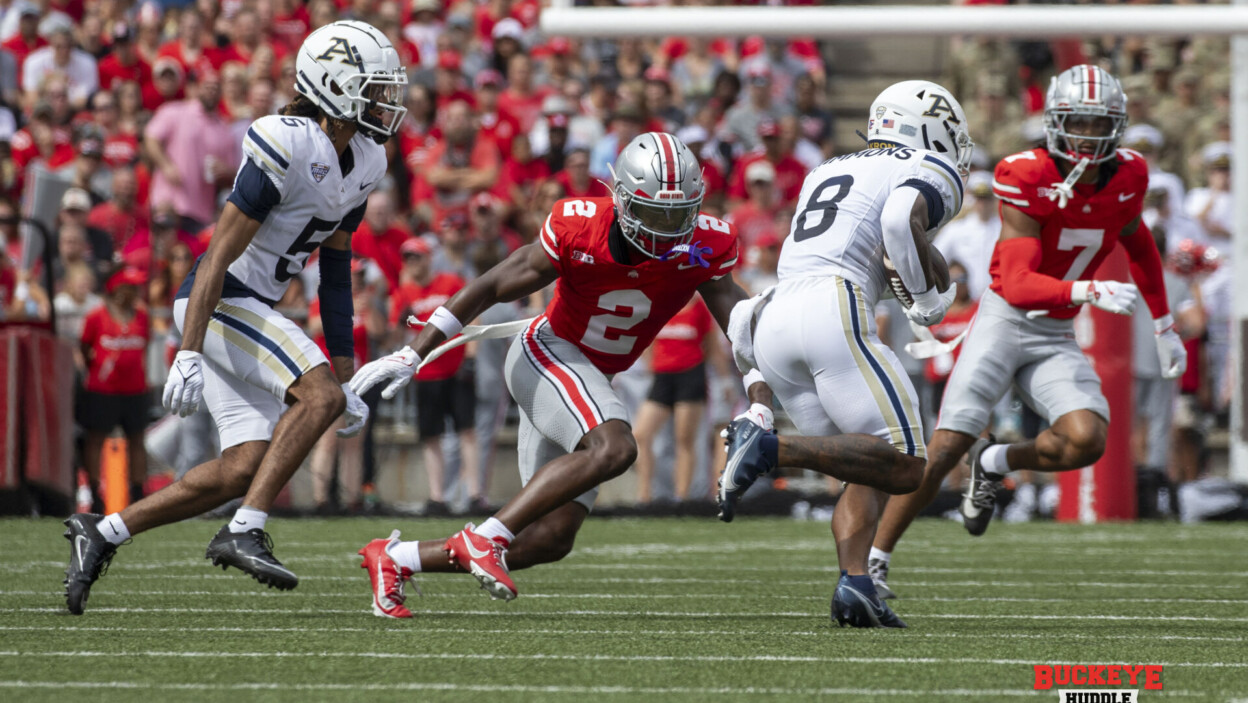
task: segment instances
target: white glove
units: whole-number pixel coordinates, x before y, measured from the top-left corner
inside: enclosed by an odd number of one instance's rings
[[[753,403],[746,411],[734,418],[734,421],[744,419],[748,420],[757,425],[766,431],[770,431],[774,429],[774,416],[771,408],[760,403]]]
[[[1075,281],[1072,286],[1071,300],[1073,304],[1078,305],[1086,303],[1111,313],[1123,315],[1133,315],[1138,298],[1138,288],[1133,284],[1114,281]]]
[[[1155,321],[1156,341],[1163,379],[1176,379],[1184,374],[1187,364],[1187,354],[1182,340],[1175,329],[1173,318],[1169,313]]]
[[[168,375],[163,394],[163,404],[166,409],[185,418],[196,412],[202,400],[204,384],[202,369],[202,353],[184,350],[178,352]]]
[[[411,381],[421,360],[420,356],[408,346],[390,355],[366,364],[358,370],[349,383],[350,391],[361,396],[380,383],[389,382],[381,394],[384,399],[392,399],[402,387]]]
[[[943,293],[939,292],[935,286],[922,293],[915,295],[913,303],[905,312],[910,321],[922,326],[927,327],[939,323],[956,295],[956,286],[952,285]]]
[[[344,412],[344,417],[346,421],[346,426],[336,431],[337,436],[344,438],[350,438],[359,434],[363,429],[369,417],[369,408],[361,398],[351,390],[350,383],[343,383],[342,388],[346,397],[346,408]]]

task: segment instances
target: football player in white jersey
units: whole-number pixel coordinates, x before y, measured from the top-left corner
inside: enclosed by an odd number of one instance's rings
[[[353,373],[350,237],[363,218],[367,197],[387,170],[383,143],[395,134],[405,114],[402,91],[408,79],[394,48],[382,32],[360,21],[341,21],[317,29],[302,44],[296,60],[296,99],[278,115],[256,119],[243,138],[244,160],[208,248],[176,296],[174,317],[183,338],[162,397],[167,409],[186,417],[204,403],[217,423],[223,456],[196,468],[167,488],[107,517],[82,513],[66,520],[72,553],[65,583],[69,611],[81,615],[91,587],[122,542],[134,534],[200,514],[244,495],[243,505],[210,542],[206,556],[216,565],[237,567],[271,587],[291,590],[299,580],[273,556],[265,522],[273,501],[323,432],[346,411],[345,437],[360,432],[368,416],[367,406],[346,386]],[[331,363],[299,327],[272,308],[316,248],[320,247],[320,300]]]
[[[878,339],[874,321],[874,306],[889,287],[885,261],[891,262],[912,301],[905,313],[913,323],[928,326],[941,320],[955,290],[939,291],[931,259],[940,256],[929,243],[936,231],[958,213],[973,147],[961,106],[947,90],[929,81],[904,81],[883,91],[870,108],[867,149],[828,160],[807,175],[778,267],[778,286],[733,308],[731,335],[738,364],[750,383],[765,382],[780,401],[801,435],[779,437],[754,423],[734,421],[727,430],[729,458],[720,482],[721,519],[732,520],[736,501],[758,476],[778,466],[810,468],[848,481],[831,522],[842,573],[831,604],[835,620],[858,627],[906,627],[878,596],[866,568],[871,540],[888,495],[907,493],[919,486],[924,470],[925,446],[917,395],[897,356]]]

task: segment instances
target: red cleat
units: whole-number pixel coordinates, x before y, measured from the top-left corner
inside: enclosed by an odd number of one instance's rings
[[[357,553],[364,557],[361,567],[368,570],[373,592],[373,612],[377,617],[402,618],[412,618],[413,614],[403,604],[405,600],[404,584],[414,573],[408,568],[399,566],[388,554],[387,548],[399,542],[400,530],[394,530],[389,538],[373,540]]]
[[[448,554],[452,563],[469,572],[476,578],[493,599],[512,600],[517,596],[517,590],[509,575],[505,560],[505,547],[498,543],[475,533],[475,525],[469,522],[465,528],[448,539],[443,548]]]

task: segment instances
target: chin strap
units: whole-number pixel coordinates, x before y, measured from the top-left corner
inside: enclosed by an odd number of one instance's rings
[[[1049,199],[1058,201],[1058,207],[1063,210],[1074,195],[1074,186],[1081,177],[1091,162],[1089,158],[1084,157],[1073,167],[1064,182],[1051,184],[1052,189],[1048,195]]]

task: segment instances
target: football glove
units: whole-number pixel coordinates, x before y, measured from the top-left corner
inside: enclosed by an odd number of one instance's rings
[[[183,350],[178,352],[168,375],[163,394],[162,401],[165,408],[182,417],[186,417],[196,412],[202,400],[204,384],[202,369],[202,354],[198,352]]]
[[[390,355],[368,363],[361,367],[352,378],[349,384],[350,389],[354,394],[361,396],[380,383],[389,383],[382,392],[382,398],[392,399],[402,387],[411,381],[421,360],[420,356],[408,346]]]
[[[905,310],[908,319],[916,324],[926,327],[939,323],[956,295],[956,286],[951,285],[948,290],[943,293],[939,292],[936,286],[913,296],[913,304]]]
[[[774,416],[771,408],[760,403],[753,403],[746,411],[734,418],[734,420],[746,419],[762,428],[764,431],[770,431],[774,429]]]
[[[1155,320],[1156,341],[1163,379],[1176,379],[1184,374],[1187,364],[1187,353],[1182,340],[1176,330],[1172,315],[1168,314]]]
[[[369,408],[361,398],[351,390],[350,383],[343,383],[342,388],[346,398],[346,408],[343,414],[347,425],[335,432],[340,438],[350,438],[359,434],[363,429],[369,417]]]
[[[1111,313],[1123,315],[1130,315],[1134,313],[1138,298],[1138,288],[1133,284],[1114,281],[1076,281],[1072,284],[1071,295],[1072,304],[1077,305],[1086,303]]]

